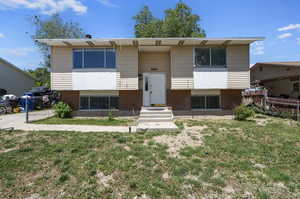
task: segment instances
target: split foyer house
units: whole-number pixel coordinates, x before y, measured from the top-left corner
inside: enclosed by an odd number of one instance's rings
[[[257,63],[251,67],[251,82],[259,82],[259,84],[267,88],[269,96],[277,97],[294,98],[300,98],[300,62],[265,62],[261,63]]]
[[[117,109],[124,111],[138,110],[143,106],[170,106],[174,110],[215,110],[230,109],[241,103],[241,90],[250,87],[249,54],[249,45],[253,42],[264,38],[133,38],[99,39],[87,38],[83,39],[42,39],[37,41],[51,46],[51,88],[61,92],[62,99],[77,110],[94,110]]]

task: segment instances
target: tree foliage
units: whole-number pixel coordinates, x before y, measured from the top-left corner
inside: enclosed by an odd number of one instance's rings
[[[153,16],[148,6],[143,7],[143,9],[135,16],[132,18],[136,20],[135,28],[135,36],[138,37],[205,37],[205,31],[200,27],[198,23],[200,20],[200,16],[192,13],[192,9],[185,4],[181,2],[176,4],[175,9],[169,9],[165,10],[165,16],[163,20],[158,19]]]
[[[34,16],[33,19],[33,23],[35,27],[35,32],[33,36],[32,34],[32,39],[34,40],[36,45],[37,45],[44,57],[44,61],[43,65],[46,67],[50,67],[50,51],[48,46],[35,41],[37,40],[35,39],[54,39],[75,38],[80,38],[84,36],[84,33],[80,27],[78,23],[70,22],[66,22],[58,15],[60,14],[55,14],[49,17],[50,18],[43,19],[39,16]]]
[[[35,80],[35,86],[48,86],[49,88],[50,84],[50,73],[47,67],[39,67],[33,70],[31,69],[25,71],[30,74]]]
[[[41,63],[41,67],[39,67],[34,70],[28,70],[26,71],[36,79],[36,86],[50,86],[50,71],[49,73],[50,65],[50,56],[51,56],[49,47],[47,45],[37,42],[36,39],[53,39],[76,38],[81,38],[85,35],[83,31],[80,27],[78,23],[64,21],[58,14],[54,14],[48,18],[42,18],[39,16],[34,16],[32,22],[35,28],[35,33],[31,36],[34,41],[36,45],[39,49],[43,56],[43,62]]]

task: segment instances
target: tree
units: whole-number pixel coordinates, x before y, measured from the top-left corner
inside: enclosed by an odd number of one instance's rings
[[[136,22],[135,29],[135,33],[136,37],[159,37],[161,33],[162,27],[162,21],[153,17],[152,13],[149,8],[148,6],[144,6],[140,12],[135,16],[133,18]]]
[[[51,56],[49,47],[36,41],[36,39],[52,39],[77,38],[81,38],[85,35],[81,28],[80,28],[78,23],[70,22],[66,22],[57,14],[55,14],[43,20],[40,16],[33,16],[33,23],[35,27],[35,33],[31,36],[35,43],[39,49],[43,56],[43,62],[41,63],[41,67],[39,67],[34,70],[28,70],[27,72],[33,76],[36,80],[36,86],[40,86],[44,85],[46,86],[50,86],[50,71],[49,73],[50,65],[50,56]]]
[[[154,17],[153,16],[149,8],[150,7],[145,6],[137,15],[133,17],[136,21],[135,30],[135,36],[138,37],[205,37],[205,31],[199,26],[198,22],[200,21],[200,17],[196,14],[192,14],[192,9],[185,4],[181,2],[176,4],[175,9],[169,9],[165,10],[165,16],[163,21]]]
[[[35,80],[35,86],[45,86],[49,87],[50,85],[50,73],[47,67],[39,67],[33,70],[31,69],[25,71],[32,76]]]
[[[205,37],[205,31],[199,27],[198,22],[200,21],[200,17],[196,14],[192,14],[192,11],[190,7],[189,7],[185,4],[181,2],[179,2],[178,4],[177,2],[175,9],[169,9],[165,11],[165,19],[163,25],[163,31],[166,37]]]
[[[48,46],[35,41],[37,40],[35,39],[53,39],[76,38],[80,38],[84,37],[84,33],[81,28],[80,28],[78,23],[70,22],[64,22],[62,18],[61,18],[58,13],[53,15],[49,17],[51,18],[43,19],[39,16],[34,16],[33,19],[33,23],[35,27],[35,34],[31,36],[33,40],[40,50],[44,57],[44,61],[43,65],[49,68],[50,66],[50,51]]]

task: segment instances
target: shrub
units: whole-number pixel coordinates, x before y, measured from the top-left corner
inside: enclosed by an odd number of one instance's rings
[[[54,105],[54,107],[56,116],[60,118],[67,118],[71,117],[72,110],[70,106],[67,104],[63,102],[60,102]]]
[[[235,119],[237,120],[241,120],[242,121],[248,119],[250,117],[254,117],[255,113],[252,109],[244,105],[239,105],[241,106],[236,107],[234,110]]]
[[[108,119],[109,121],[113,121],[114,120],[114,116],[111,110],[110,112],[109,110],[108,115]]]

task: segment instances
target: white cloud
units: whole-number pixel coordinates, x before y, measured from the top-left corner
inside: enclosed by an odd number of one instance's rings
[[[292,34],[290,33],[284,33],[280,35],[276,38],[280,39],[284,39],[292,36]]]
[[[74,12],[78,14],[82,14],[86,13],[87,9],[88,8],[84,5],[78,0],[1,0],[0,3],[0,9],[12,9],[25,8],[34,10],[38,10],[43,14],[51,15],[52,14],[64,11],[65,10],[70,9],[74,11]]]
[[[300,29],[300,24],[289,24],[289,25],[282,27],[281,27],[276,30],[280,31],[284,31],[296,29]]]
[[[262,41],[258,41],[254,43],[251,45],[251,50],[253,55],[260,55],[264,54],[264,42]]]
[[[26,56],[35,51],[36,51],[36,49],[31,47],[19,47],[17,48],[0,48],[0,52],[1,54],[5,54],[17,56]]]
[[[112,7],[116,7],[118,6],[110,1],[112,0],[98,0],[100,3],[106,6]]]
[[[4,38],[6,36],[2,33],[0,33],[0,38]]]

